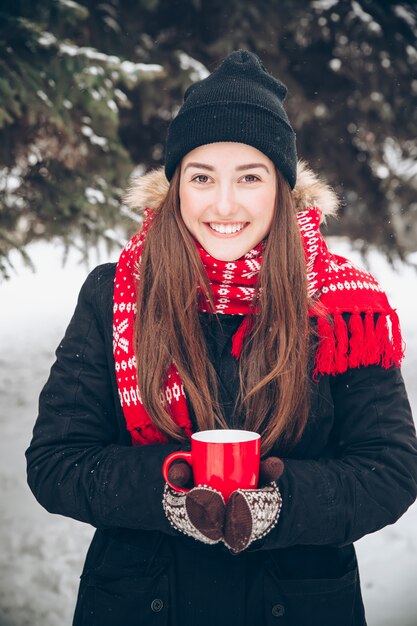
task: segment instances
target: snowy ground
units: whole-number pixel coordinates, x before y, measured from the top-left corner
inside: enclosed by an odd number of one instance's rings
[[[70,626],[79,576],[86,550],[93,532],[91,527],[62,517],[50,515],[37,504],[26,485],[24,451],[29,443],[36,414],[37,398],[53,361],[55,348],[59,342],[73,310],[79,288],[87,273],[87,267],[78,264],[77,252],[72,252],[65,268],[61,265],[62,253],[59,245],[41,243],[31,246],[30,251],[36,265],[37,274],[21,267],[17,276],[0,286],[0,496],[0,626]],[[365,602],[369,626],[417,626],[417,503],[397,523],[359,541],[357,547]],[[396,273],[375,251],[370,258],[370,268],[387,290],[392,304],[398,308],[408,350],[403,370],[415,416],[417,414],[417,331],[415,298],[417,275],[411,268],[400,268]],[[336,252],[347,255],[360,264],[360,260],[344,240],[331,240],[331,247]],[[103,252],[101,258],[91,258],[91,266],[109,259]]]

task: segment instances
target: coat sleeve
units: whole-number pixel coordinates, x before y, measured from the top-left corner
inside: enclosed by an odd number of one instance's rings
[[[105,345],[101,310],[96,300],[104,290],[107,294],[107,306],[111,309],[113,274],[99,266],[88,277],[81,290],[75,312],[64,337],[56,352],[56,359],[39,401],[39,414],[34,428],[32,441],[26,453],[29,486],[37,499],[49,512],[71,517],[99,528],[117,527],[158,530],[171,534],[175,533],[167,521],[162,507],[163,479],[161,471],[163,461],[170,452],[180,449],[180,444],[153,445],[132,447],[128,437],[124,446],[120,444],[120,433],[124,426],[118,426],[117,411],[121,412],[115,393],[110,349]]]
[[[284,472],[278,483],[283,497],[282,512],[277,525],[257,548],[264,549],[278,548],[299,544],[324,545],[345,545],[395,522],[415,500],[417,493],[417,441],[409,403],[400,370],[394,366],[388,370],[376,365],[349,370],[345,373],[331,378],[335,420],[332,432],[332,458],[320,458],[316,460],[286,459]]]

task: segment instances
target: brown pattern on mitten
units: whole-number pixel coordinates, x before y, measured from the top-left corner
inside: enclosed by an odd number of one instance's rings
[[[281,495],[278,487],[274,482],[269,485],[260,489],[238,490],[232,493],[226,507],[223,543],[234,553],[239,553],[248,547],[253,542],[265,536],[276,524],[280,514],[282,503]]]
[[[231,494],[227,506],[227,512],[224,529],[224,543],[234,552],[239,552],[245,549],[249,544],[252,533],[252,515],[248,504],[245,498],[238,490]]]
[[[222,530],[224,521],[225,505],[223,497],[221,493],[209,487],[197,487],[186,493],[174,491],[167,483],[164,488],[163,501],[163,508],[170,523],[176,530],[204,543],[211,544],[217,544],[222,538]]]
[[[217,492],[203,488],[195,487],[187,496],[185,502],[186,509],[191,523],[204,535],[211,540],[218,541],[222,538],[225,513],[225,505],[223,497]]]

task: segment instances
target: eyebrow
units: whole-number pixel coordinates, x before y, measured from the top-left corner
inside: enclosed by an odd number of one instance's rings
[[[189,168],[194,167],[192,168],[201,169],[205,169],[209,171],[214,171],[215,169],[214,167],[207,164],[196,162],[191,162],[187,164],[184,170],[184,172]]]
[[[237,167],[236,170],[237,171],[242,171],[247,169],[264,168],[269,174],[269,170],[268,168],[265,164],[261,163],[250,163],[248,164],[242,165]]]
[[[249,169],[261,168],[265,169],[267,173],[270,173],[268,168],[265,164],[261,163],[251,163],[242,165],[236,167],[236,171],[243,171]],[[185,166],[184,172],[189,168],[204,169],[210,171],[215,171],[215,168],[212,166],[207,164],[196,162],[190,162]]]

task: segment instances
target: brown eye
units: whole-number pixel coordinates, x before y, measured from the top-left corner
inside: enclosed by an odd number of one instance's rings
[[[258,182],[259,180],[259,178],[257,176],[250,174],[244,176],[244,181],[250,183],[254,182]]]
[[[196,175],[192,180],[202,184],[207,183],[209,179],[207,175]]]

